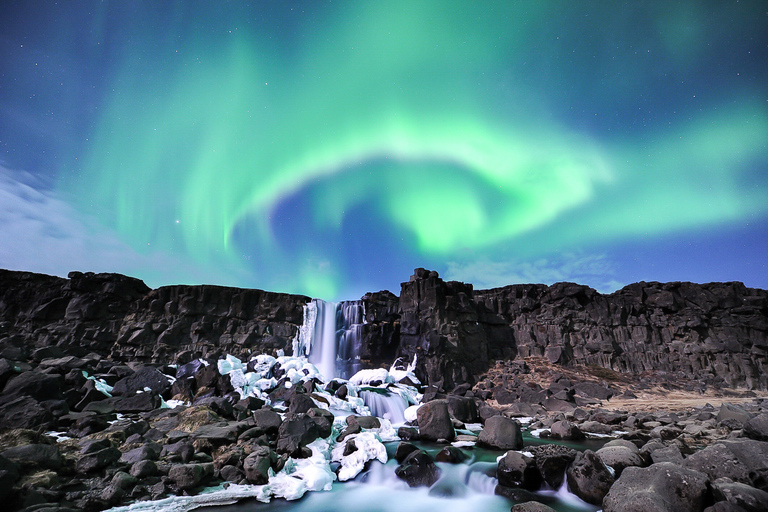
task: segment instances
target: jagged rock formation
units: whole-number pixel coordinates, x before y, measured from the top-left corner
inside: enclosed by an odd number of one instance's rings
[[[81,356],[91,352],[120,362],[184,363],[199,357],[214,359],[227,353],[243,357],[253,353],[274,353],[278,349],[291,350],[291,342],[303,320],[303,306],[310,298],[302,296],[216,286],[167,286],[152,290],[140,280],[116,274],[70,273],[68,279],[30,273],[0,270],[0,348],[7,359],[24,360],[38,350],[37,360],[47,357],[58,357],[63,354]]]
[[[418,361],[417,375],[441,392],[473,382],[497,360],[540,355],[562,365],[596,365],[622,372],[665,371],[712,384],[768,389],[768,292],[733,283],[636,283],[607,296],[578,284],[516,285],[476,292],[470,284],[441,280],[437,273],[418,268],[408,282],[403,283],[399,297],[385,290],[363,296],[366,314],[361,359],[369,366],[389,365],[396,357]],[[243,358],[253,353],[291,352],[291,342],[303,320],[303,307],[309,297],[215,286],[169,286],[152,290],[139,280],[115,274],[73,273],[66,279],[24,272],[0,271],[0,357],[20,362],[38,352],[35,359],[92,353],[115,360],[161,363],[184,363],[197,357],[214,358],[228,352]]]
[[[592,365],[635,374],[652,370],[669,372],[715,385],[768,389],[768,291],[744,287],[743,283],[635,283],[606,296],[586,286],[570,283],[558,283],[551,286],[530,284],[476,291],[469,284],[442,281],[435,272],[417,269],[410,281],[403,284],[399,300],[390,294],[386,308],[382,304],[382,294],[364,296],[368,320],[366,343],[372,347],[397,345],[396,356],[419,356],[419,368],[429,383],[446,390],[471,380],[496,360],[532,356],[544,356],[554,363]]]

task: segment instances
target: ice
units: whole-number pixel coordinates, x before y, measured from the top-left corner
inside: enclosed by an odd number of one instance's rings
[[[471,447],[475,446],[476,443],[472,441],[454,441],[456,442],[451,442],[452,446],[460,448],[463,447]]]
[[[253,372],[257,374],[261,377],[267,377],[271,371],[275,364],[277,360],[276,358],[266,354],[260,354],[251,359],[254,368]]]
[[[269,502],[271,496],[267,491],[267,486],[260,486],[229,484],[226,488],[222,485],[208,490],[203,493],[193,496],[177,496],[155,501],[139,501],[127,506],[117,507],[108,510],[110,512],[186,512],[200,507],[231,504],[246,498],[254,498],[263,502]]]
[[[393,383],[394,380],[386,369],[381,368],[375,369],[361,370],[349,378],[349,382],[357,386],[370,384],[372,382]]]
[[[64,441],[66,440],[73,439],[65,434],[67,434],[66,432],[52,431],[49,431],[45,432],[45,436],[46,435],[53,438],[58,442]]]
[[[98,379],[93,376],[89,376],[87,372],[83,370],[82,374],[86,379],[94,381],[95,387],[98,391],[111,398],[112,394],[113,387],[109,385],[102,379]]]
[[[226,375],[235,370],[243,370],[244,366],[241,361],[237,357],[227,354],[225,358],[218,361],[218,370],[221,375]]]
[[[375,459],[385,464],[388,459],[385,446],[382,443],[380,437],[374,432],[369,431],[349,436],[342,442],[336,445],[332,451],[332,460],[341,464],[338,474],[339,481],[346,481],[351,479],[358,475],[364,468],[366,462]],[[343,456],[347,443],[354,438],[357,450],[345,456]]]

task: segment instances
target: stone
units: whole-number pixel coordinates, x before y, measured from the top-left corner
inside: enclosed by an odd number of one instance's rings
[[[452,446],[446,446],[438,452],[435,456],[435,461],[456,464],[460,463],[467,459],[468,457],[462,450],[456,447]]]
[[[523,440],[520,425],[517,421],[503,416],[495,416],[487,419],[482,431],[480,433],[477,440],[478,444],[499,450],[520,450],[523,446]]]
[[[516,504],[511,507],[511,512],[556,512],[554,509],[546,505],[536,501],[528,501],[524,503],[520,503]]]
[[[146,387],[151,389],[152,393],[160,395],[170,390],[171,386],[169,379],[154,367],[145,366],[141,368],[134,373],[117,381],[113,387],[112,394],[116,396],[130,396],[134,394],[138,391],[144,391]]]
[[[411,487],[430,486],[438,480],[440,474],[440,470],[435,464],[431,456],[425,450],[417,450],[410,453],[396,469],[395,472],[396,476],[407,483]]]
[[[423,440],[437,441],[441,439],[451,442],[455,437],[455,431],[449,413],[447,400],[434,400],[423,404],[417,409],[417,423],[419,427],[419,435]]]
[[[751,419],[752,415],[739,406],[728,403],[723,403],[720,408],[716,417],[717,423],[723,423],[731,420],[740,427],[750,419]]]
[[[62,458],[57,446],[44,444],[26,444],[6,449],[0,455],[6,459],[12,461],[17,464],[22,468],[26,470],[37,468],[57,470],[62,466]]]
[[[603,512],[698,512],[703,509],[707,492],[708,477],[704,474],[669,462],[663,462],[646,468],[628,467],[610,489],[602,504]]]
[[[555,439],[578,441],[586,438],[585,434],[572,422],[565,420],[555,422],[550,428],[551,437]]]
[[[409,454],[420,449],[417,446],[411,443],[405,441],[401,441],[397,446],[395,453],[395,458],[398,463],[402,463]]]
[[[614,477],[598,456],[592,450],[586,450],[577,455],[573,462],[568,466],[566,474],[569,490],[586,502],[595,505],[601,505],[605,496],[608,492],[614,482]]]
[[[256,411],[254,411],[252,416],[256,425],[270,435],[277,434],[280,427],[283,421],[279,414],[269,409],[262,408]]]
[[[713,496],[716,501],[725,501],[741,508],[748,512],[763,512],[768,510],[768,492],[756,488],[742,483],[730,481],[729,479],[722,478],[711,483],[712,492]]]
[[[768,412],[763,412],[745,422],[743,429],[744,435],[752,439],[760,441],[768,441]]]
[[[76,470],[80,473],[87,473],[100,470],[119,460],[122,454],[119,450],[110,447],[84,455],[77,460],[76,465]]]
[[[147,477],[154,476],[158,473],[158,467],[156,463],[152,460],[140,460],[133,464],[130,469],[130,473],[134,478],[142,479]]]
[[[684,458],[678,446],[674,444],[672,444],[664,448],[657,449],[651,452],[651,458],[653,463],[670,462],[677,464],[682,464]]]
[[[723,477],[755,487],[768,492],[768,464],[764,464],[768,459],[768,443],[749,439],[736,439],[719,441],[687,457],[682,464],[686,467],[707,474],[712,481]]]
[[[247,456],[243,462],[243,469],[246,479],[252,484],[259,485],[266,484],[269,479],[269,470],[272,464],[272,460],[276,458],[274,453],[268,447],[257,447],[257,449]]]
[[[214,468],[212,463],[204,463],[200,464],[181,464],[172,466],[167,476],[176,484],[179,489],[186,490],[192,489],[201,485],[214,475]]]
[[[152,411],[160,407],[160,397],[152,392],[146,392],[128,396],[118,397],[113,403],[115,412],[122,413],[135,413]]]
[[[33,398],[38,401],[61,398],[61,394],[63,379],[59,376],[36,371],[26,371],[10,379],[6,384],[3,390],[2,394],[8,396],[28,396]]]
[[[283,421],[278,430],[277,453],[285,453],[294,457],[300,456],[301,449],[318,438],[320,433],[318,428],[312,418],[303,414],[291,419]]]
[[[2,425],[6,428],[14,428],[33,429],[44,428],[51,425],[54,419],[51,412],[42,407],[40,403],[32,397],[26,396],[20,396],[0,405],[0,418],[2,418]]]
[[[641,467],[646,465],[644,460],[636,446],[632,445],[634,449],[624,446],[607,446],[607,445],[597,450],[596,454],[604,464],[611,467],[615,472],[617,478],[620,477],[625,468],[630,467]]]
[[[521,487],[531,491],[539,489],[542,482],[542,478],[537,468],[535,459],[516,451],[509,451],[498,461],[496,476],[500,485],[509,488]]]
[[[527,450],[532,453],[538,470],[544,480],[551,488],[558,489],[563,483],[567,466],[575,459],[578,452],[575,450],[562,445],[549,444],[530,447]]]

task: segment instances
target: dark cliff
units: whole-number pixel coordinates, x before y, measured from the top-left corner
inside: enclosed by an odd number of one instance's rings
[[[366,311],[361,358],[369,366],[389,365],[396,357],[418,361],[417,373],[426,382],[447,391],[473,380],[497,360],[540,355],[562,365],[595,365],[635,374],[650,370],[675,373],[711,384],[768,389],[768,292],[733,283],[636,283],[607,296],[580,284],[520,285],[477,291],[469,284],[443,281],[436,273],[420,269],[402,286],[400,296],[384,291],[363,296]],[[68,279],[29,273],[0,270],[0,356],[12,361],[94,353],[114,360],[158,363],[185,362],[198,357],[215,358],[227,353],[242,357],[261,352],[291,351],[291,342],[303,320],[303,307],[309,297],[216,286],[169,286],[152,290],[139,280],[116,274],[71,273]]]

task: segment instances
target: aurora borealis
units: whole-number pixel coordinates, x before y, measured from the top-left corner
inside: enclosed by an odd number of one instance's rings
[[[444,277],[472,282],[479,288],[528,281],[573,280],[607,291],[637,280],[739,280],[768,289],[768,15],[764,2],[635,2],[621,6],[602,2],[143,2],[85,2],[62,6],[46,2],[9,2],[1,21],[0,158],[9,199],[0,223],[0,233],[14,234],[13,250],[0,251],[0,266],[64,274],[71,269],[124,272],[153,285],[206,282],[300,293],[329,299],[355,298],[365,291],[396,288],[418,266],[437,269]],[[62,227],[69,222],[13,213],[28,203],[65,205],[78,229]],[[68,258],[44,251],[40,239],[88,247]],[[98,268],[80,268],[76,255],[85,253]],[[100,259],[100,239],[110,250]]]

